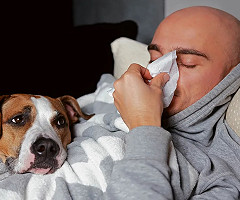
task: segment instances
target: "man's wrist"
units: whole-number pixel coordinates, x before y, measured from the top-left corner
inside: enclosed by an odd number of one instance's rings
[[[167,151],[169,144],[171,140],[171,134],[163,128],[154,126],[140,126],[142,127],[137,127],[133,129],[127,134],[126,139],[126,152],[125,159],[144,159],[142,158],[149,159],[165,159],[167,155],[163,155],[162,156],[163,152]]]
[[[150,119],[145,120],[147,119],[136,119],[138,120],[134,120],[129,126],[130,131],[131,130],[137,127],[144,126],[150,126],[161,127],[161,120],[156,119],[148,120]]]

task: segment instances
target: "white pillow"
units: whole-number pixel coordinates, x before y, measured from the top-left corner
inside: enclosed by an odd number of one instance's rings
[[[113,55],[114,61],[114,77],[117,79],[121,77],[121,76],[128,68],[132,63],[136,63],[146,67],[150,60],[150,56],[148,51],[147,49],[147,45],[137,41],[128,38],[122,37],[115,40],[111,43],[111,47]]]

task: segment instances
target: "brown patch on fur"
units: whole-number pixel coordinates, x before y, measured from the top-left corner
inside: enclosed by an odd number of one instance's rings
[[[50,97],[44,97],[46,98],[52,103],[53,109],[54,110],[58,111],[61,115],[62,114],[67,121],[68,127],[63,129],[57,129],[53,122],[52,125],[59,136],[60,137],[63,144],[64,148],[71,142],[71,134],[70,130],[73,124],[79,121],[79,117],[81,117],[87,120],[88,119],[89,119],[94,115],[88,115],[82,112],[80,107],[77,101],[74,97],[67,95],[65,96],[63,96],[56,99],[54,99]]]
[[[66,120],[67,126],[63,128],[60,129],[56,127],[56,124],[54,124],[54,119],[51,119],[51,123],[55,131],[58,135],[61,140],[62,143],[64,148],[66,149],[68,144],[71,142],[71,134],[69,126],[69,121],[67,113],[63,104],[56,99],[49,97],[45,96],[51,103],[53,110],[57,111],[59,114],[63,115]]]
[[[30,101],[31,96],[22,94],[21,95],[17,94],[14,94],[9,97],[2,105],[2,123],[2,135],[0,141],[0,158],[5,162],[6,158],[9,157],[17,157],[24,136],[26,132],[31,126],[35,118],[36,114],[36,110],[31,100]],[[26,107],[32,108],[29,116],[29,120],[27,120],[25,125],[23,126],[15,126],[11,123],[11,119],[15,116],[24,112],[24,109],[26,109]]]

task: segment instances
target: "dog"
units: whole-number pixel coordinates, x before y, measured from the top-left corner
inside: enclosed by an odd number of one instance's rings
[[[0,159],[7,165],[8,169],[14,173],[25,173],[29,172],[37,174],[49,174],[53,173],[62,166],[67,156],[66,147],[71,141],[71,134],[70,129],[72,125],[78,121],[80,117],[86,120],[90,119],[93,115],[84,114],[81,110],[79,105],[74,97],[68,95],[57,98],[53,98],[45,96],[22,94],[14,94],[12,95],[4,95],[0,96]]]

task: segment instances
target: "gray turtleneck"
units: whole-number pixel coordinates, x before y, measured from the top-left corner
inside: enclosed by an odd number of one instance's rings
[[[240,63],[214,88],[206,95],[194,104],[181,112],[165,120],[163,128],[158,127],[146,126],[138,127],[130,131],[126,138],[126,154],[123,160],[118,161],[113,169],[111,181],[104,196],[108,199],[181,199],[219,199],[223,200],[240,199],[240,139],[228,125],[225,119],[225,113],[232,97],[240,86]],[[172,169],[170,165],[172,151],[171,144],[173,143],[178,168]],[[194,170],[190,170],[191,166]]]

